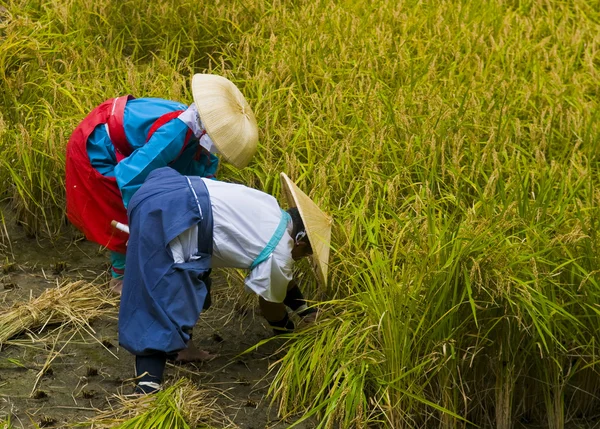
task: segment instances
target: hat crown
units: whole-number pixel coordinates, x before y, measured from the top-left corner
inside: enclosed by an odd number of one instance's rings
[[[244,168],[250,161],[256,151],[258,143],[258,128],[255,116],[250,106],[241,92],[233,83],[223,76],[208,74],[195,74],[192,79],[192,91],[195,104],[205,129],[221,155],[232,164],[238,168]]]

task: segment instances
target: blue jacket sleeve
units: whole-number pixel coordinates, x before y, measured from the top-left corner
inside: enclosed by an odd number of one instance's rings
[[[114,170],[118,186],[121,192],[125,208],[127,208],[130,199],[143,183],[149,173],[155,169],[166,166],[176,158],[181,152],[185,139],[188,128],[184,123],[178,120],[174,119],[159,128],[145,145],[137,149],[129,156],[118,163]]]

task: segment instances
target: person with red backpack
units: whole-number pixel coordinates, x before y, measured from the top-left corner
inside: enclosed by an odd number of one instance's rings
[[[117,294],[121,292],[128,235],[111,226],[112,220],[127,224],[127,209],[129,201],[152,170],[168,166],[184,175],[214,178],[219,164],[216,154],[238,168],[244,168],[255,153],[258,141],[258,129],[255,115],[243,95],[233,83],[224,77],[210,74],[195,74],[192,79],[192,91],[194,102],[190,106],[174,101],[157,98],[135,98],[130,95],[109,99],[95,108],[76,128],[69,139],[66,156],[66,188],[67,216],[71,223],[84,233],[86,238],[108,248],[111,256],[111,287]]]

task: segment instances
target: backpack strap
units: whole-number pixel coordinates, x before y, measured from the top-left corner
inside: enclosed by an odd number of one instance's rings
[[[151,126],[148,132],[146,142],[148,142],[155,132],[161,127],[172,120],[179,117],[185,110],[177,110],[165,114],[159,117]],[[192,134],[192,130],[188,128],[188,130],[184,139],[184,142],[180,151],[176,158],[172,161],[174,161],[179,158],[179,157],[189,142],[191,138]]]
[[[124,110],[128,101],[136,98],[130,95],[114,98],[109,115],[107,119],[106,123],[111,141],[118,155],[122,155],[121,159],[128,156],[133,152],[130,145],[126,138],[124,127]]]

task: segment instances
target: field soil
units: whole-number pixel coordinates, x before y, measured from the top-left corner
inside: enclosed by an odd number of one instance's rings
[[[115,394],[131,394],[134,358],[118,345],[116,307],[108,315],[90,322],[93,332],[48,326],[41,332],[27,333],[16,338],[0,351],[0,418],[10,414],[14,428],[66,427],[73,423],[82,422],[117,403]],[[201,389],[209,389],[217,401],[218,408],[237,428],[288,428],[290,421],[278,421],[275,407],[270,407],[266,395],[271,378],[268,369],[277,359],[277,351],[281,345],[279,338],[243,354],[272,333],[258,313],[255,297],[246,295],[241,284],[234,292],[227,284],[224,273],[215,272],[213,307],[203,314],[195,328],[193,341],[201,348],[219,355],[214,360],[200,364],[168,365],[166,372],[167,382],[186,376]],[[84,240],[75,241],[66,238],[55,243],[42,243],[25,236],[19,228],[10,231],[11,246],[5,242],[3,251],[9,256],[0,260],[0,311],[5,312],[12,306],[38,296],[46,289],[68,281],[83,279],[107,287],[108,254],[97,246]],[[300,429],[314,427],[305,423],[298,425]],[[43,366],[50,368],[41,375]]]

